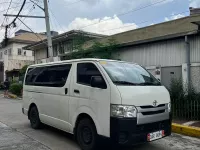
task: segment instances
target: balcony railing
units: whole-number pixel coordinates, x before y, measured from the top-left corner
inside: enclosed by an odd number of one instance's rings
[[[34,61],[34,56],[30,56],[16,55],[15,55],[8,56],[8,59],[13,60],[28,60],[26,61],[30,60],[28,61]]]
[[[47,58],[45,59],[39,59],[34,62],[37,64],[44,63],[48,63],[49,61],[49,59]],[[60,61],[60,59],[57,55],[57,57],[53,57],[53,61],[56,62],[56,61]]]

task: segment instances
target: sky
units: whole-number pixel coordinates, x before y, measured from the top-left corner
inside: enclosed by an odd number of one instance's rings
[[[110,35],[143,27],[187,16],[189,15],[189,7],[200,7],[200,0],[49,0],[49,10],[51,30],[57,31],[61,33],[74,29],[97,33],[102,34]],[[10,14],[17,14],[19,10],[21,5],[24,0],[13,0],[7,13],[7,10],[10,0],[0,0],[0,26],[3,25],[4,26],[12,21],[14,19],[11,17],[6,18],[2,15],[6,13]],[[45,20],[43,19],[21,18],[27,26],[35,32],[44,32],[46,28],[45,27]],[[26,0],[26,4],[21,14],[26,15],[32,15],[43,16],[44,12],[39,8],[29,1],[31,0]],[[14,32],[20,29],[30,30],[22,24],[21,24],[19,20],[15,22],[18,27],[9,29],[8,36],[10,37],[14,36]],[[0,27],[0,41],[3,39],[5,31],[4,32],[4,27]],[[43,7],[43,0],[33,0],[39,5]]]

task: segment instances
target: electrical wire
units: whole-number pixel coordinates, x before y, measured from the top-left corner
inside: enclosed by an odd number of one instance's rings
[[[10,0],[10,2],[6,12],[6,16],[8,12],[12,3],[12,0]],[[1,23],[2,27],[7,17],[5,16],[2,24]]]
[[[11,7],[10,6],[9,10],[12,9],[18,8],[21,7],[21,3],[19,6]],[[1,13],[5,11],[7,11],[7,9],[3,9],[5,10],[0,10],[0,14]],[[29,3],[31,2],[26,2]]]
[[[7,27],[9,27],[14,23],[15,23],[16,20],[19,16],[22,10],[23,9],[26,2],[26,0],[24,0],[20,9],[18,13],[11,23],[7,25],[9,26]]]
[[[19,18],[17,19],[25,26],[32,32],[36,35],[36,37],[40,39],[46,46],[48,44],[45,42],[44,41],[40,36],[39,37],[37,33],[36,33],[27,25]]]
[[[121,16],[134,12],[147,8],[153,6],[164,2],[168,0],[160,0],[162,1],[158,1],[144,6],[134,9],[128,11],[123,13],[119,13],[115,15],[120,16]],[[110,18],[102,20],[101,20],[98,22],[94,23],[84,26],[77,28],[80,29],[78,30],[83,29],[90,26],[98,24],[102,22],[104,22],[112,19]]]
[[[1,2],[0,4],[3,4],[10,3],[10,2]],[[12,2],[14,4],[20,4],[17,2]]]
[[[114,30],[125,28],[133,26],[136,26],[132,24],[130,25],[129,25],[121,27],[113,28],[104,30],[100,30],[100,32],[104,32]],[[181,14],[179,15],[184,14],[190,11],[185,11],[183,12],[178,13],[168,16],[165,17],[171,17]],[[148,21],[144,21],[137,23],[134,24],[138,25],[142,24],[152,21],[150,22],[154,22],[151,20],[146,20]]]
[[[22,24],[21,21],[20,23],[16,29],[11,33],[9,33],[9,36],[12,36],[19,28]],[[31,9],[30,6],[27,8],[30,8],[28,13],[26,14],[27,16],[31,14],[30,13],[34,10],[35,6],[33,5]],[[24,22],[26,18],[24,18],[23,21]],[[9,32],[10,32],[10,31],[9,30]]]
[[[86,0],[80,0],[70,3],[66,3],[68,4],[64,6],[67,7],[75,4]]]
[[[55,23],[56,21],[58,25],[61,29],[63,33],[64,32],[64,28],[62,26],[58,21],[51,8],[49,8],[50,12],[52,15],[55,21]]]

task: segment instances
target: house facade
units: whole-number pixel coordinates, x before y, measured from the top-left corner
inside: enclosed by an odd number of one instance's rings
[[[1,44],[0,51],[0,66],[1,64],[0,71],[0,80],[1,82],[8,78],[11,80],[16,79],[14,80],[18,80],[19,76],[19,71],[23,66],[33,64],[34,62],[34,52],[29,50],[23,49],[23,47],[32,43],[36,42],[40,40],[35,34],[28,32],[24,32],[19,34],[17,34],[17,36],[8,39],[7,44],[5,44],[4,40]],[[42,35],[37,35],[39,36],[43,39],[47,37]]]
[[[76,30],[72,30],[65,33],[52,37],[53,49],[53,60],[55,61],[59,61],[62,56],[70,53],[73,52],[80,50],[83,43],[90,40],[94,40],[106,37],[105,35],[96,34],[82,31]],[[49,56],[47,46],[47,42],[46,40],[42,40],[44,41],[37,42],[24,47],[24,49],[28,49],[34,51],[35,55],[35,63],[45,63],[49,61]]]

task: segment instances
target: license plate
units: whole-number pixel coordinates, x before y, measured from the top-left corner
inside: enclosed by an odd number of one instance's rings
[[[147,136],[147,141],[152,141],[162,138],[164,135],[164,130],[160,131],[154,132],[153,133],[149,133]]]

